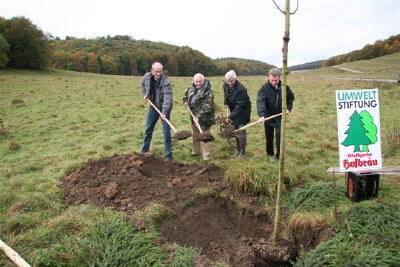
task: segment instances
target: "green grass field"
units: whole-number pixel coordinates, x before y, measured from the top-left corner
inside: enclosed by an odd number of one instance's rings
[[[183,247],[176,251],[175,258],[167,263],[168,252],[155,244],[159,234],[155,231],[145,232],[137,231],[117,212],[92,206],[65,207],[61,202],[60,178],[90,159],[98,159],[108,156],[139,151],[143,136],[147,106],[141,95],[139,84],[141,77],[114,76],[72,72],[56,70],[48,71],[1,70],[0,75],[0,114],[4,127],[0,132],[0,238],[16,250],[31,264],[39,266],[135,266],[158,265],[187,266],[199,251]],[[285,174],[288,184],[285,196],[289,213],[300,212],[322,216],[330,223],[335,222],[330,215],[332,204],[318,205],[320,195],[305,192],[313,204],[299,209],[292,209],[301,193],[297,190],[321,190],[311,185],[330,182],[335,179],[343,192],[344,177],[327,175],[326,168],[338,165],[335,90],[350,89],[379,88],[383,160],[384,166],[400,165],[400,120],[398,116],[400,101],[400,84],[336,80],[332,77],[390,78],[399,71],[400,53],[372,60],[345,64],[346,67],[369,72],[365,74],[346,73],[332,68],[289,74],[288,82],[296,97],[292,114],[288,118],[287,128]],[[265,145],[263,127],[259,125],[248,129],[247,157],[243,161],[233,158],[234,148],[229,146],[226,141],[218,137],[213,144],[212,162],[226,169],[233,188],[244,191],[259,193],[267,210],[272,211],[277,173],[277,162],[267,162],[265,158]],[[343,217],[350,212],[349,223],[356,221],[353,209],[362,208],[386,211],[389,218],[398,218],[400,209],[384,207],[400,207],[400,189],[399,176],[386,176],[382,178],[380,195],[377,200],[360,203],[352,203],[343,197],[339,198],[339,209]],[[190,130],[189,117],[181,102],[184,91],[191,81],[191,77],[171,77],[174,91],[174,105],[171,121],[178,130]],[[388,251],[378,257],[385,263],[400,262],[399,252],[390,249],[399,244],[394,241],[389,244],[379,240],[392,238],[397,226],[389,225],[385,231],[374,232],[372,236],[380,239],[367,249],[372,251],[387,247]],[[252,101],[252,120],[256,120],[256,94],[266,77],[256,76],[238,77],[247,88]],[[186,162],[200,160],[191,158],[191,139],[179,142],[174,148],[174,160]],[[224,114],[222,85],[224,77],[210,77],[219,114]],[[349,241],[345,233],[335,237],[335,245],[344,249],[348,246],[363,248],[363,234]],[[156,154],[162,156],[163,139],[161,126],[158,122],[153,138],[152,147]],[[331,258],[342,257],[353,260],[352,256],[345,253],[335,255],[332,246],[324,244],[319,253],[327,252]],[[0,252],[0,265],[13,266],[10,261]],[[298,262],[306,266],[313,254],[308,253]],[[217,127],[213,126],[212,133],[217,137]],[[245,178],[246,188],[238,186]],[[363,265],[361,256],[355,263]],[[326,264],[340,263],[332,260]],[[244,170],[245,175],[236,175]],[[301,185],[302,189],[294,189]]]

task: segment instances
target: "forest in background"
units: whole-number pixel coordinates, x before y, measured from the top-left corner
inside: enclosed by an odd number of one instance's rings
[[[240,58],[221,58],[213,59],[188,46],[178,46],[165,43],[145,40],[136,40],[127,35],[106,36],[93,39],[77,38],[68,36],[63,40],[50,34],[45,34],[26,17],[14,17],[8,20],[0,16],[0,68],[15,68],[38,69],[56,68],[74,71],[107,74],[130,75],[142,75],[149,70],[152,63],[159,60],[164,66],[167,74],[173,76],[191,76],[200,71],[207,76],[222,75],[233,68],[239,75],[264,75],[274,66],[260,61]],[[370,59],[400,51],[400,34],[364,46],[362,49],[329,58],[325,60],[311,62],[290,67],[290,70],[298,70],[320,68],[360,60]]]
[[[77,38],[68,36],[63,40],[50,34],[45,34],[26,17],[14,17],[8,20],[0,16],[0,68],[16,68],[37,69],[56,68],[74,71],[107,74],[130,75],[142,75],[149,70],[152,63],[159,60],[164,66],[167,74],[174,76],[191,76],[198,72],[208,75],[222,75],[233,68],[240,75],[265,75],[273,66],[260,61],[237,58],[230,58],[212,59],[201,52],[186,46],[178,46],[160,42],[155,42],[144,40],[134,40],[131,36],[123,35],[100,37],[93,39]]]
[[[365,45],[362,49],[352,51],[348,53],[331,57],[327,59],[322,63],[322,67],[325,67],[342,64],[343,63],[370,59],[394,53],[400,51],[400,34],[394,35],[384,40],[379,40],[372,44]]]

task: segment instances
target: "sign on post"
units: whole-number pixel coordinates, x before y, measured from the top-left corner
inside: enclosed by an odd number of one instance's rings
[[[382,168],[381,143],[380,136],[380,117],[379,108],[378,89],[361,89],[357,90],[336,90],[336,97],[337,118],[338,130],[339,156],[340,171],[344,172],[353,171],[364,171]]]

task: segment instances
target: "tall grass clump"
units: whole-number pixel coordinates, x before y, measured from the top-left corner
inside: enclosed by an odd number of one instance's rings
[[[291,193],[287,194],[284,205],[294,212],[319,211],[329,208],[333,207],[335,202],[335,197],[337,201],[345,201],[346,199],[344,194],[345,190],[343,185],[336,185],[336,192],[335,192],[333,183],[316,183],[318,184],[313,184],[304,188],[298,188],[294,189]]]
[[[138,231],[119,214],[115,214],[100,220],[95,224],[84,231],[81,239],[74,245],[73,250],[76,256],[71,262],[72,266],[84,265],[91,266],[149,266],[162,265],[166,257],[166,251],[161,247],[154,244],[158,237],[156,233],[152,232],[146,232]]]
[[[277,173],[277,165],[274,165],[267,168],[265,164],[258,164],[255,162],[248,162],[244,163],[238,164],[233,164],[229,165],[225,173],[225,177],[231,187],[239,192],[248,193],[258,194],[260,193],[267,194],[271,199],[274,198],[276,191]]]
[[[363,204],[351,207],[348,211],[340,216],[337,228],[337,233],[335,237],[318,245],[315,249],[301,255],[295,266],[398,266],[400,259],[400,223],[400,204],[390,205],[376,204],[373,202],[365,202]]]

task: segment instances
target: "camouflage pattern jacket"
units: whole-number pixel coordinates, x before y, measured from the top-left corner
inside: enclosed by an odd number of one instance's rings
[[[196,89],[194,84],[187,88],[185,92],[185,97],[183,98],[183,102],[187,102],[193,114],[197,117],[202,130],[208,130],[211,126],[215,124],[215,117],[214,98],[211,87],[211,83],[207,80],[205,80],[203,87],[198,89],[197,95],[196,93],[195,95]]]

